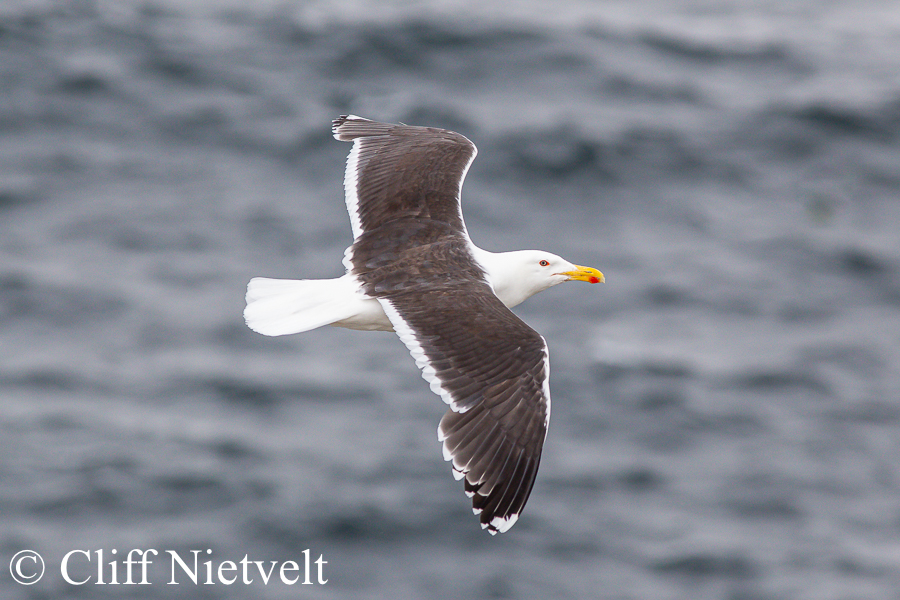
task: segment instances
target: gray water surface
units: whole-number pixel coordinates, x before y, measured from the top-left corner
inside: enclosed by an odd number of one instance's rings
[[[509,2],[502,11],[455,2],[117,2],[7,2],[0,9],[0,592],[2,598],[406,598],[815,599],[896,598],[900,582],[900,24],[894,2],[709,2]],[[341,193],[346,146],[331,139],[330,119],[347,112],[381,120],[453,128],[480,147],[462,194],[467,224],[475,242],[490,250],[539,247],[604,271],[607,284],[556,286],[515,310],[550,343],[553,417],[535,490],[518,525],[500,537],[482,532],[434,437],[444,406],[429,390],[402,344],[391,334],[325,329],[283,338],[265,338],[245,328],[240,311],[250,277],[335,278],[351,235]],[[323,556],[325,584],[284,581],[169,585],[167,550],[209,561],[296,561]],[[14,583],[5,564],[21,549],[37,550],[47,563],[44,578],[30,587]],[[124,557],[130,549],[158,550],[145,585],[124,585]],[[76,548],[93,553],[71,555],[68,584],[61,574],[62,557]],[[108,583],[114,561],[119,585],[96,585],[98,563]]]

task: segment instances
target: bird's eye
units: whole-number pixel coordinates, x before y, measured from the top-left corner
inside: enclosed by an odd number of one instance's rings
[[[539,263],[539,265],[545,267],[550,265],[549,261],[545,260],[541,260]]]

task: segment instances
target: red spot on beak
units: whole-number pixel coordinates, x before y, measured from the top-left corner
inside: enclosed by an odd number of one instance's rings
[[[591,276],[589,280],[589,281],[591,284],[595,284],[600,282],[600,279],[596,277],[592,276]]]

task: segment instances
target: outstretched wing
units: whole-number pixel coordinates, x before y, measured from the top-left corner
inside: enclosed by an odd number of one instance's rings
[[[462,135],[442,129],[381,123],[350,115],[333,120],[332,128],[335,139],[354,142],[346,166],[344,185],[347,208],[350,215],[354,238],[400,216],[428,218],[446,222],[461,231],[465,231],[459,200],[461,187],[467,171],[477,152],[476,147]]]
[[[514,524],[522,511],[533,487],[549,422],[550,402],[547,380],[549,369],[547,349],[543,338],[509,311],[487,287],[474,283],[424,291],[411,290],[387,294],[380,300],[401,340],[405,343],[432,389],[451,406],[438,427],[438,437],[443,443],[444,459],[452,461],[453,476],[465,479],[465,492],[472,498],[474,513],[480,515],[481,525],[492,533],[507,531]]]

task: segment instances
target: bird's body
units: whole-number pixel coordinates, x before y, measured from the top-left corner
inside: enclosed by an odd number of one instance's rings
[[[345,198],[355,239],[343,257],[347,273],[340,278],[324,280],[285,280],[254,278],[248,286],[245,320],[252,329],[266,335],[285,335],[329,325],[361,330],[394,330],[407,347],[433,390],[451,407],[437,430],[446,460],[452,461],[454,477],[465,480],[465,491],[473,500],[473,509],[491,534],[508,530],[516,521],[532,489],[549,420],[550,408],[548,351],[543,338],[508,310],[530,296],[565,281],[603,282],[603,274],[592,268],[577,266],[553,254],[534,250],[494,253],[480,249],[471,242],[462,217],[458,194],[477,149],[463,136],[446,130],[379,123],[350,115],[333,121],[333,133],[339,141],[353,141],[345,173]]]
[[[369,331],[394,331],[394,327],[376,298],[368,296],[360,287],[356,277],[350,272],[339,278],[322,280],[290,280],[255,278],[248,284],[246,319],[251,328],[260,333],[273,336],[297,333],[326,325]],[[550,253],[538,251],[521,251],[494,253],[482,250],[473,245],[472,250],[495,294],[508,309],[516,306],[533,295],[568,279],[561,277],[553,279],[539,276],[510,278],[509,273],[521,272],[516,265],[526,268],[546,260],[549,264],[546,268],[561,272],[575,272],[578,267]],[[306,319],[316,314],[321,318]]]

